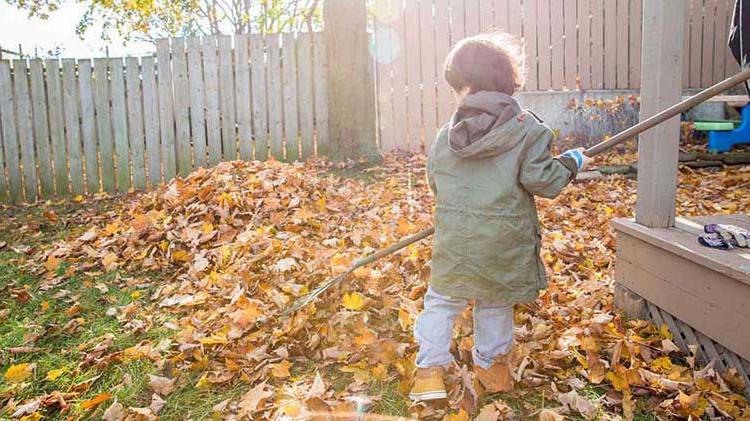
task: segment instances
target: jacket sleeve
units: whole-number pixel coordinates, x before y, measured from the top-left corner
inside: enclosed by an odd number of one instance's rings
[[[553,198],[560,194],[563,188],[577,176],[577,166],[574,159],[567,157],[553,158],[550,153],[550,146],[553,136],[550,130],[545,128],[543,132],[535,138],[530,139],[520,169],[519,180],[525,190],[534,195],[546,198]]]

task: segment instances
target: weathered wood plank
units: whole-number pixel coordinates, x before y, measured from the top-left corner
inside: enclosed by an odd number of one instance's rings
[[[578,73],[577,68],[577,48],[578,44],[577,33],[577,0],[564,0],[562,7],[564,15],[564,67],[565,87],[569,90],[577,89],[577,81],[576,77]]]
[[[682,89],[682,79],[681,68],[683,51],[684,1],[678,0],[663,0],[665,1],[644,3],[643,66],[641,104],[640,115],[641,121],[680,101]],[[663,142],[662,139],[679,138],[680,128],[679,116],[678,116],[640,135],[639,146],[638,179],[636,213],[636,220],[643,225],[651,227],[667,227],[674,225],[676,186],[677,182],[678,142]]]
[[[152,187],[158,185],[162,182],[161,153],[159,122],[159,113],[158,94],[156,78],[155,59],[153,56],[142,57],[142,74],[143,96],[144,124],[144,129],[146,145],[147,177],[147,184]]]
[[[537,20],[538,66],[539,78],[539,90],[548,90],[552,88],[552,79],[551,44],[551,27],[550,6],[550,0],[537,0],[536,18]]]
[[[68,153],[68,165],[72,192],[75,194],[81,194],[85,193],[83,170],[81,139],[81,135],[79,121],[78,85],[76,75],[76,63],[74,59],[62,59],[63,79],[63,98],[64,108],[66,141]]]
[[[284,33],[282,41],[282,48],[283,92],[284,126],[285,150],[285,160],[292,162],[298,160],[300,154],[299,129],[298,84],[297,42],[293,33]]]
[[[99,149],[99,153],[100,171],[103,190],[107,192],[114,192],[116,188],[114,165],[114,150],[110,103],[109,62],[108,58],[98,58],[94,60],[94,103],[96,119],[96,126]]]
[[[120,58],[110,59],[111,83],[112,121],[113,135],[115,147],[116,178],[117,184],[117,191],[121,193],[129,192],[131,186],[130,177],[130,167],[129,163],[130,155],[130,147],[128,141],[127,108],[125,93],[125,87],[124,64],[123,59]]]
[[[374,54],[375,66],[377,112],[378,130],[378,143],[381,153],[393,149],[393,99],[391,81],[392,46],[391,31],[387,22],[382,19],[388,17],[387,11],[393,7],[391,2],[385,1],[379,4],[386,10],[380,10],[375,16],[373,41],[375,50]]]
[[[314,36],[313,45],[314,67],[315,103],[315,121],[316,143],[316,153],[318,156],[326,154],[330,144],[330,132],[328,107],[327,68],[326,56],[327,54],[325,42],[323,36]]]
[[[14,80],[15,90],[14,94],[15,100],[17,130],[23,175],[25,198],[27,202],[35,202],[38,196],[38,182],[37,177],[31,102],[29,86],[27,63],[25,59],[13,60]]]
[[[301,157],[305,159],[314,155],[314,103],[312,41],[312,36],[308,33],[299,33],[297,41],[298,49],[299,81],[299,115],[300,131]]]
[[[252,100],[251,111],[254,123],[255,159],[260,160],[266,160],[269,155],[269,136],[268,132],[269,128],[268,104],[267,75],[266,61],[264,56],[265,52],[265,41],[263,35],[257,35],[252,38],[250,45],[250,52],[251,62],[253,69],[251,77]]]
[[[689,55],[690,53],[690,83],[688,87],[693,87],[697,88],[701,86],[701,63],[703,55],[702,51],[703,45],[702,32],[703,34],[703,21],[702,0],[691,0],[691,21],[690,25],[691,29],[690,35],[691,37]],[[644,34],[645,36],[645,27]]]
[[[39,59],[29,60],[30,79],[33,119],[33,135],[36,148],[38,172],[39,172],[40,191],[43,198],[48,198],[54,196],[54,181],[52,171],[52,166],[51,151],[49,133],[47,99],[46,100],[43,60]],[[4,188],[0,184],[0,196],[3,196]],[[0,168],[2,168],[2,158],[0,158]],[[5,179],[1,174],[0,179]]]
[[[467,37],[465,18],[465,7],[464,0],[450,0],[451,20],[451,44],[454,45],[462,39]],[[405,36],[405,30],[402,34]]]
[[[436,45],[434,29],[432,2],[421,2],[420,7],[420,22],[421,58],[420,63],[422,87],[422,115],[424,152],[428,151],[435,139],[438,127],[436,102],[437,96]],[[484,29],[489,29],[493,24],[492,12],[493,3],[485,1],[480,7],[479,14],[484,19],[480,23]]]
[[[701,76],[701,87],[709,87],[713,82],[713,67],[714,59],[719,57],[714,49],[714,35],[716,35],[715,8],[715,0],[705,0],[703,11],[703,42],[702,53]],[[725,39],[728,37],[728,34],[723,34]]]
[[[208,152],[208,161],[211,166],[216,165],[221,161],[222,153],[222,144],[221,135],[219,79],[218,80],[219,67],[217,53],[217,38],[214,36],[207,36],[203,38],[203,66],[206,102],[206,136]]]
[[[523,35],[523,27],[522,25],[524,21],[522,18],[522,11],[524,10],[524,6],[521,0],[508,0],[508,22],[509,32],[520,40]]]
[[[494,7],[494,26],[499,30],[511,33],[510,26],[510,18],[511,10],[509,6],[509,0],[495,0]],[[513,17],[514,19],[518,19],[520,24],[520,11],[523,10],[519,7],[518,9],[512,9]]]
[[[52,148],[54,171],[55,188],[57,196],[63,196],[69,194],[69,188],[67,162],[67,149],[65,144],[64,131],[63,100],[61,81],[60,62],[58,59],[49,59],[45,61],[47,85],[47,93],[49,109],[50,139],[50,143]]]
[[[448,0],[435,0],[435,19],[436,52],[437,96],[437,122],[438,128],[447,123],[451,116],[453,111],[451,88],[445,79],[443,74],[444,64],[450,48],[450,24],[449,5]],[[395,133],[392,129],[392,139],[391,144],[395,144]],[[390,102],[392,116],[394,115],[393,102]],[[396,45],[391,41],[392,48],[396,48]],[[391,57],[397,53],[392,52]]]
[[[126,57],[126,84],[128,116],[128,135],[130,146],[130,157],[132,164],[132,172],[133,188],[137,190],[145,189],[146,185],[145,164],[145,141],[144,130],[143,107],[140,74],[140,65],[138,57]]]
[[[604,84],[604,14],[603,5],[601,1],[592,0],[590,4],[591,10],[591,77],[591,89],[604,89]]]
[[[79,60],[78,65],[81,129],[81,133],[83,145],[85,174],[86,178],[86,189],[89,194],[99,193],[100,189],[98,151],[92,82],[92,64],[90,60]]]
[[[249,43],[252,44],[250,35],[235,35],[236,89],[235,99],[237,108],[237,117],[239,133],[239,158],[245,160],[251,160],[253,157],[253,132],[252,128],[251,95],[250,83],[251,73],[249,51]]]
[[[174,111],[173,88],[172,83],[173,79],[170,54],[170,47],[168,39],[162,39],[157,41],[157,74],[159,117],[159,123],[161,146],[161,158],[164,181],[167,182],[174,178],[177,172],[176,154],[175,145],[175,124]]]
[[[176,154],[177,170],[178,174],[184,177],[189,174],[193,167],[190,133],[189,98],[187,94],[189,91],[189,85],[187,65],[185,51],[185,40],[180,38],[172,39],[172,64],[173,68],[172,81],[174,92],[174,110],[176,134]]]
[[[615,89],[617,86],[616,82],[617,68],[617,34],[618,30],[617,23],[617,0],[604,0],[603,4],[604,20],[604,89]]]
[[[486,32],[496,26],[495,21],[495,13],[496,15],[495,6],[495,0],[479,0],[478,5],[478,16],[479,32]],[[432,1],[426,2],[420,2],[420,13],[425,9],[429,8],[431,16],[432,14]],[[435,28],[431,23],[428,27],[422,26],[421,25],[422,31],[432,30]]]
[[[467,37],[475,35],[480,32],[480,17],[478,0],[464,0],[466,35]],[[413,26],[414,31],[409,32],[420,32],[416,30],[420,26]],[[407,2],[407,11],[410,3],[413,3],[416,7],[416,2],[411,2]]]
[[[191,135],[193,147],[193,163],[194,167],[206,167],[207,161],[206,132],[205,99],[205,93],[203,77],[203,72],[201,66],[201,52],[202,48],[200,38],[196,37],[191,37],[187,39],[187,49],[188,71],[190,103],[190,117]]]
[[[281,76],[281,55],[279,39],[279,35],[275,35],[266,36],[266,42],[268,58],[268,67],[267,71],[268,83],[268,108],[270,140],[270,153],[272,157],[278,160],[283,160],[283,90]]]
[[[536,18],[538,0],[524,0],[523,5],[524,11],[523,16],[525,63],[525,68],[527,69],[526,86],[526,90],[535,91],[540,89],[539,76],[539,58],[537,52],[537,16]]]
[[[407,147],[409,151],[417,152],[422,150],[422,108],[420,64],[419,13],[417,1],[405,2],[406,35],[404,48],[406,60],[407,82],[407,120],[408,134]],[[466,24],[467,35],[476,33],[478,29],[478,16],[472,16],[471,24]],[[468,3],[475,5],[471,9],[476,10],[476,0],[472,0]]]
[[[397,149],[406,150],[408,140],[407,115],[408,117],[406,84],[407,80],[406,67],[406,50],[405,41],[406,37],[405,18],[404,10],[400,2],[396,2],[393,19],[391,23],[391,40],[393,47],[393,60],[391,65],[392,71],[393,119],[393,137],[391,150]],[[453,8],[456,2],[452,0],[451,5],[451,13],[456,13]],[[450,28],[455,39],[458,29]],[[459,25],[455,21],[454,25]]]
[[[691,31],[692,31],[691,24],[691,14],[692,2],[695,0],[685,0],[686,3],[685,8],[684,22],[683,52],[684,50],[683,57],[683,87],[688,87],[690,83],[690,53]]]
[[[550,34],[551,38],[550,42],[551,46],[551,85],[553,90],[561,90],[565,85],[565,46],[564,31],[565,21],[563,5],[563,0],[550,1]]]
[[[0,61],[0,118],[2,118],[3,141],[4,155],[8,181],[8,191],[11,200],[17,203],[23,201],[23,190],[19,154],[18,135],[15,117],[15,109],[13,99],[13,91],[10,61]]]
[[[591,77],[591,9],[589,0],[578,0],[577,5],[578,39],[577,53],[578,63],[578,73],[579,87],[584,90],[592,88]]]
[[[617,39],[616,58],[615,62],[617,67],[616,82],[617,89],[626,89],[630,86],[629,81],[628,51],[630,38],[629,29],[629,0],[616,0],[616,37]]]
[[[727,44],[728,37],[731,20],[731,13],[727,0],[716,0],[715,23],[715,32],[713,52],[713,58],[714,56],[712,83],[717,83],[725,78],[725,67],[726,63],[725,58],[729,50]]]
[[[675,344],[679,347],[683,349],[688,349],[688,345],[683,338],[682,332],[679,328],[675,320],[670,313],[665,311],[661,311],[662,317],[664,321],[669,328],[672,333]]]
[[[234,76],[232,40],[230,36],[226,35],[218,35],[219,66],[219,87],[222,149],[224,159],[229,160],[235,160],[237,157],[237,140],[236,123],[235,100],[234,94],[235,90]]]
[[[630,25],[629,30],[630,35],[629,42],[629,85],[631,89],[639,89],[641,85],[640,77],[641,71],[642,22],[642,0],[631,0],[630,5],[630,17],[629,21]]]

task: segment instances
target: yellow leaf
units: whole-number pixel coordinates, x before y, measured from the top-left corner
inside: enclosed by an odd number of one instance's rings
[[[363,295],[357,292],[350,293],[345,294],[343,298],[342,304],[346,309],[355,311],[360,310],[365,306],[365,300]]]
[[[666,372],[672,369],[673,365],[669,357],[665,356],[653,360],[650,365],[653,370],[657,371]]]
[[[43,311],[47,311],[48,310],[50,306],[48,302],[49,301],[44,301],[41,303],[41,307]]]
[[[197,389],[209,387],[211,384],[208,380],[208,373],[204,373],[198,381],[195,386],[195,388],[199,388]]]
[[[56,257],[52,255],[50,255],[46,260],[44,266],[47,271],[52,272],[56,271],[60,264],[60,260]]]
[[[27,415],[20,418],[19,421],[38,421],[42,419],[42,416],[40,412],[34,412],[33,414]]]
[[[300,405],[298,403],[294,402],[288,402],[290,403],[286,403],[283,407],[282,410],[285,415],[289,417],[296,417],[300,415],[301,411]]]
[[[66,370],[65,368],[59,368],[61,369],[56,369],[50,370],[47,374],[45,378],[45,380],[49,381],[53,381],[55,380],[63,374]]]
[[[113,396],[109,393],[103,393],[98,395],[93,398],[88,400],[81,403],[81,407],[86,410],[93,409]]]
[[[270,365],[271,369],[271,373],[273,377],[280,378],[285,378],[291,375],[289,370],[292,364],[288,360],[284,360],[278,363]]]
[[[468,421],[469,419],[469,415],[464,409],[460,409],[458,412],[452,413],[446,415],[443,420],[446,421]]]
[[[228,344],[228,340],[226,334],[222,335],[213,335],[210,337],[202,338],[198,341],[205,345]]]
[[[386,380],[388,373],[387,366],[384,364],[378,364],[378,365],[371,369],[371,371],[373,378],[383,381]]]
[[[79,203],[83,202],[84,198],[82,195],[75,195],[73,199],[74,202]]]
[[[671,332],[666,324],[662,324],[659,330],[661,336],[665,339],[673,340],[673,336]]]
[[[13,365],[6,370],[5,377],[6,382],[11,383],[20,383],[27,379],[31,377],[36,364],[23,363],[21,364]]]
[[[581,339],[581,349],[589,351],[599,352],[600,348],[595,338],[590,336],[586,336]]]

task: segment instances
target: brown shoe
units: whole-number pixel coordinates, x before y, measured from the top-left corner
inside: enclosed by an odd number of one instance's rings
[[[508,392],[513,390],[513,380],[511,372],[510,357],[510,352],[497,358],[492,366],[486,369],[474,364],[474,373],[476,377],[485,389],[486,393],[491,393]]]
[[[444,399],[448,397],[444,382],[444,375],[445,371],[443,367],[434,367],[432,368],[417,368],[414,384],[409,395],[410,399],[414,401],[424,401]]]

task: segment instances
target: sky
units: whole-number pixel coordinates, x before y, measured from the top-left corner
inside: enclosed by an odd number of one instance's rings
[[[106,56],[106,47],[109,46],[109,55],[115,57],[119,56],[148,54],[154,50],[151,44],[145,43],[133,43],[123,46],[121,39],[115,39],[109,43],[100,39],[98,32],[94,27],[85,34],[85,39],[81,40],[75,32],[76,27],[85,10],[85,6],[74,1],[66,2],[46,20],[35,19],[29,19],[26,13],[0,0],[0,47],[10,50],[17,51],[20,43],[24,53],[33,55],[36,47],[41,55],[57,46],[63,49],[62,57],[73,57],[78,58],[97,57]]]

